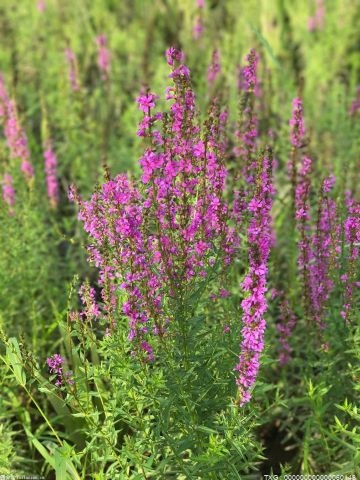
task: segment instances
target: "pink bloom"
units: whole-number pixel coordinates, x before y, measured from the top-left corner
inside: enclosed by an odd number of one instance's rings
[[[249,271],[242,285],[246,295],[241,304],[243,311],[243,320],[241,351],[238,364],[234,367],[238,373],[237,384],[239,388],[240,407],[251,399],[251,389],[255,383],[260,364],[260,355],[264,347],[264,336],[266,324],[264,317],[267,308],[266,293],[267,287],[266,282],[267,264],[271,243],[271,218],[270,213],[272,205],[271,196],[273,192],[272,180],[270,176],[272,171],[272,161],[271,154],[263,153],[257,174],[262,180],[259,184],[259,188],[254,191],[252,200],[248,204],[262,205],[262,209],[254,208],[248,209],[251,218],[247,233],[249,246]]]
[[[333,188],[335,184],[336,179],[334,175],[333,174],[324,179],[323,182],[322,188],[324,193],[329,193]]]
[[[308,18],[308,30],[310,31],[321,30],[324,28],[324,24],[325,10],[324,0],[316,0],[316,8],[315,15]]]
[[[71,88],[71,90],[75,92],[80,90],[80,86],[77,73],[77,63],[75,54],[71,48],[66,48],[65,53],[65,57],[67,61],[69,68],[68,75],[69,81]]]
[[[311,32],[315,31],[317,26],[317,24],[316,17],[311,16],[311,17],[308,18],[308,30]]]
[[[211,62],[208,68],[207,79],[209,85],[213,83],[221,72],[220,55],[219,49],[215,49],[213,52]]]
[[[24,159],[21,165],[21,170],[24,174],[25,178],[29,181],[30,179],[34,177],[34,169],[32,165],[28,159]]]
[[[155,106],[155,101],[157,97],[155,94],[149,92],[145,94],[141,95],[137,98],[137,102],[139,105],[139,109],[141,110],[146,114],[148,114],[150,109],[154,108]],[[149,116],[147,120],[150,120]]]
[[[118,289],[123,289],[127,299],[122,305],[122,310],[128,319],[128,340],[134,343],[134,352],[143,360],[151,361],[155,356],[151,339],[155,335],[162,338],[171,326],[173,311],[169,307],[168,299],[176,296],[183,287],[189,290],[206,275],[216,259],[228,265],[238,245],[238,239],[234,230],[230,228],[228,207],[224,197],[226,170],[222,162],[223,148],[223,129],[227,114],[220,115],[219,109],[214,105],[206,134],[206,148],[196,115],[195,96],[191,86],[189,69],[182,62],[183,54],[172,47],[166,52],[172,68],[172,83],[169,109],[165,114],[152,113],[156,97],[153,93],[142,93],[138,99],[139,108],[144,114],[138,134],[147,138],[147,147],[139,161],[142,171],[141,182],[132,181],[124,174],[106,182],[92,197],[90,201],[77,200],[80,206],[79,218],[84,222],[84,227],[91,237],[91,245],[88,249],[89,259],[100,271],[100,283],[102,290],[102,310],[110,318],[117,307]],[[164,123],[155,130],[153,125],[163,119]]]
[[[47,192],[50,203],[53,208],[57,206],[59,199],[59,188],[57,176],[57,160],[56,155],[54,152],[50,141],[48,140],[46,150],[44,151],[45,167],[45,171],[47,187]]]
[[[166,55],[167,61],[170,66],[174,66],[174,62],[179,62],[183,61],[184,56],[182,51],[177,49],[174,47],[170,47],[170,48],[166,50]]]
[[[8,174],[4,174],[2,185],[3,195],[3,199],[7,204],[10,208],[9,213],[13,214],[13,210],[12,208],[15,204],[15,191],[13,185],[13,180],[12,176]]]
[[[106,35],[102,34],[96,37],[96,42],[98,49],[98,64],[99,68],[102,73],[102,76],[104,80],[108,79],[110,71],[110,65],[111,55],[109,50],[107,47],[107,39]]]
[[[193,36],[194,40],[196,40],[200,39],[203,33],[204,29],[204,27],[203,20],[201,16],[198,16],[195,20],[193,27]]]
[[[46,4],[44,0],[39,0],[37,4],[37,8],[40,13],[44,12],[45,8],[46,8]]]
[[[71,379],[72,374],[71,370],[65,373],[63,371],[63,364],[65,361],[63,357],[59,354],[55,354],[48,358],[46,362],[49,368],[51,374],[56,374],[55,386],[60,387],[65,383],[71,385],[75,382]]]
[[[30,152],[28,148],[28,144],[26,135],[18,119],[16,105],[14,101],[10,100],[7,93],[2,76],[0,76],[0,114],[4,119],[5,126],[4,131],[7,142],[10,152],[10,156],[13,158],[18,158],[22,161],[21,165],[21,169],[24,174],[27,181],[30,181],[34,175],[34,169],[30,161]]]
[[[293,101],[293,105],[292,116],[289,122],[291,128],[291,132],[290,137],[292,145],[296,148],[301,148],[304,142],[305,133],[305,129],[303,115],[303,106],[301,98],[295,98]]]

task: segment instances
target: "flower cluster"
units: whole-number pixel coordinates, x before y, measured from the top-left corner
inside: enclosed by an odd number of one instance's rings
[[[43,13],[44,12],[46,8],[46,4],[44,0],[39,0],[37,3],[37,8],[40,13]]]
[[[98,50],[98,58],[97,62],[99,68],[102,73],[103,80],[108,79],[110,71],[110,58],[111,58],[109,49],[107,47],[107,39],[106,35],[102,34],[96,37],[96,42]]]
[[[211,62],[208,68],[207,76],[207,80],[209,85],[213,84],[220,73],[221,71],[220,55],[220,51],[216,48],[213,52]]]
[[[30,181],[34,176],[34,169],[30,160],[30,153],[26,135],[19,121],[17,114],[15,101],[11,100],[8,95],[6,90],[4,81],[2,76],[0,76],[0,116],[4,124],[4,132],[10,152],[10,156],[13,158],[17,158],[21,160],[21,169],[27,181]]]
[[[324,0],[316,0],[316,10],[314,16],[309,17],[308,22],[308,29],[310,32],[318,30],[322,30],[324,28],[324,24],[325,10]]]
[[[71,370],[65,373],[63,370],[63,364],[65,361],[63,357],[59,354],[55,354],[50,357],[46,361],[50,371],[50,373],[56,375],[55,386],[60,387],[65,384],[69,384],[71,385],[75,382],[71,379],[72,374]]]
[[[84,319],[88,319],[92,318],[97,319],[100,315],[100,311],[99,306],[95,299],[96,295],[95,289],[88,284],[89,283],[85,283],[79,288],[79,293],[84,309],[80,313],[80,317]]]
[[[248,204],[248,212],[250,216],[250,221],[247,234],[249,247],[249,270],[242,284],[243,289],[246,295],[241,304],[243,311],[243,321],[241,351],[238,363],[235,368],[238,373],[237,383],[239,387],[240,405],[247,403],[251,397],[251,389],[254,385],[260,364],[260,356],[264,346],[264,335],[266,324],[264,317],[267,307],[266,293],[267,289],[267,263],[272,241],[271,218],[272,197],[274,192],[272,180],[273,159],[269,150],[262,154],[258,160],[258,167],[256,173],[256,181],[253,196]]]
[[[302,148],[304,141],[305,133],[305,129],[303,115],[303,104],[301,98],[294,98],[292,106],[293,106],[292,113],[289,123],[291,127],[291,131],[290,138],[292,146],[296,149]]]
[[[360,285],[358,270],[360,236],[360,202],[357,201],[349,196],[347,202],[348,215],[344,223],[344,228],[346,244],[349,251],[348,256],[349,265],[348,266],[347,273],[342,276],[342,280],[345,284],[344,304],[340,315],[348,322],[349,322],[353,304],[354,291],[355,287],[359,287]]]
[[[298,244],[298,249],[299,253],[298,258],[298,267],[302,277],[303,291],[303,301],[307,309],[308,316],[310,316],[311,288],[311,280],[309,268],[312,257],[311,243],[309,231],[310,213],[310,199],[311,177],[310,178],[312,164],[311,159],[306,156],[303,156],[295,192],[295,217],[300,238]]]
[[[257,70],[259,59],[258,54],[253,48],[246,58],[246,63],[245,67],[239,69],[239,79],[238,84],[239,90],[242,95],[240,102],[240,108],[241,118],[235,135],[237,139],[237,143],[234,149],[234,154],[240,161],[242,178],[245,179],[246,184],[245,189],[248,190],[248,185],[254,183],[254,178],[253,173],[256,167],[255,153],[257,148],[258,130],[258,121],[255,109],[255,102],[256,98],[259,94],[259,86],[257,76]]]
[[[68,64],[69,69],[68,72],[68,77],[70,85],[72,91],[75,92],[80,90],[80,85],[77,72],[77,65],[76,56],[74,52],[71,48],[66,48],[65,53],[65,58]]]
[[[340,224],[337,220],[336,215],[336,202],[328,195],[332,190],[335,183],[335,177],[332,175],[323,180],[320,193],[320,197],[318,201],[318,210],[316,228],[311,239],[312,255],[313,259],[310,265],[311,301],[312,316],[316,322],[320,327],[324,328],[323,320],[326,304],[334,287],[334,283],[331,277],[331,270],[338,267],[338,258],[341,251],[340,244]]]
[[[9,213],[12,214],[13,212],[13,208],[15,204],[15,196],[16,198],[15,190],[13,184],[13,179],[11,175],[5,173],[3,178],[2,187],[3,197],[4,201],[9,207]]]
[[[44,155],[45,165],[45,171],[47,187],[47,192],[50,203],[53,208],[57,206],[59,199],[59,186],[57,176],[57,158],[55,153],[52,147],[51,141],[47,140],[45,147]]]
[[[137,134],[148,139],[148,146],[139,162],[142,170],[141,183],[136,184],[123,174],[107,182],[94,194],[89,202],[80,202],[80,217],[84,222],[85,229],[95,241],[89,249],[90,258],[100,269],[100,281],[103,288],[109,295],[108,305],[115,308],[118,287],[126,292],[126,301],[122,304],[123,313],[129,318],[129,340],[134,341],[137,348],[148,361],[154,358],[150,335],[165,336],[174,314],[171,306],[174,298],[184,299],[191,291],[191,287],[212,269],[220,257],[225,265],[230,262],[239,242],[234,229],[228,226],[229,210],[223,196],[227,172],[223,163],[223,139],[222,122],[226,122],[226,115],[219,113],[215,104],[202,137],[196,114],[194,93],[191,86],[189,69],[182,63],[183,54],[172,47],[166,52],[168,63],[172,68],[170,76],[174,84],[167,89],[167,99],[171,102],[170,113],[153,113],[156,103],[156,96],[152,93],[143,93],[138,99],[139,109],[145,114]]]
[[[204,26],[203,11],[205,4],[204,0],[196,0],[196,5],[198,13],[196,16],[193,27],[193,36],[194,40],[196,40],[200,39],[202,35],[204,30]]]
[[[246,58],[247,63],[245,67],[241,69],[240,73],[241,75],[239,80],[240,82],[240,87],[244,90],[248,92],[254,92],[257,94],[258,85],[257,70],[259,60],[259,56],[255,49],[251,49],[249,53]]]
[[[300,238],[298,244],[299,253],[298,260],[298,266],[302,276],[304,306],[308,317],[313,319],[321,330],[325,327],[323,320],[326,304],[334,285],[330,273],[331,268],[335,267],[340,249],[340,229],[336,220],[336,203],[328,196],[335,183],[335,177],[331,175],[323,180],[318,199],[318,209],[315,227],[313,224],[311,216],[310,194],[311,190],[311,181],[310,177],[312,162],[307,156],[303,156],[300,170],[297,180],[295,199],[295,218]]]

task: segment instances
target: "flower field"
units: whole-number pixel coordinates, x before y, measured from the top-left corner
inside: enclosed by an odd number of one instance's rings
[[[352,0],[153,0],[21,0],[2,0],[0,7],[0,382],[0,479],[36,478],[63,480],[101,479],[160,480],[313,479],[360,480],[360,254],[360,4]]]

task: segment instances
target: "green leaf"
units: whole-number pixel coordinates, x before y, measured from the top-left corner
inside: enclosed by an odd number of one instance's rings
[[[9,343],[6,350],[6,355],[9,362],[13,371],[15,377],[18,382],[21,386],[25,386],[26,382],[26,376],[22,366],[22,357],[19,345],[17,339],[12,337],[8,341]]]
[[[49,453],[46,449],[39,441],[31,432],[28,428],[25,427],[25,431],[28,437],[33,445],[52,468],[55,469],[55,461],[54,459]]]
[[[57,449],[54,452],[56,480],[67,480],[67,461],[65,457],[63,456],[62,452]]]

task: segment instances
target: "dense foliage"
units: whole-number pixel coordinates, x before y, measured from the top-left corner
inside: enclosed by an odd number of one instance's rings
[[[348,480],[360,479],[359,384],[360,375],[359,270],[360,220],[360,54],[358,50],[360,13],[358,2],[343,0],[289,1],[143,0],[42,0],[2,1],[0,7],[0,166],[2,197],[0,201],[0,375],[0,475],[64,479],[224,479],[291,478],[290,474],[313,474]]]

